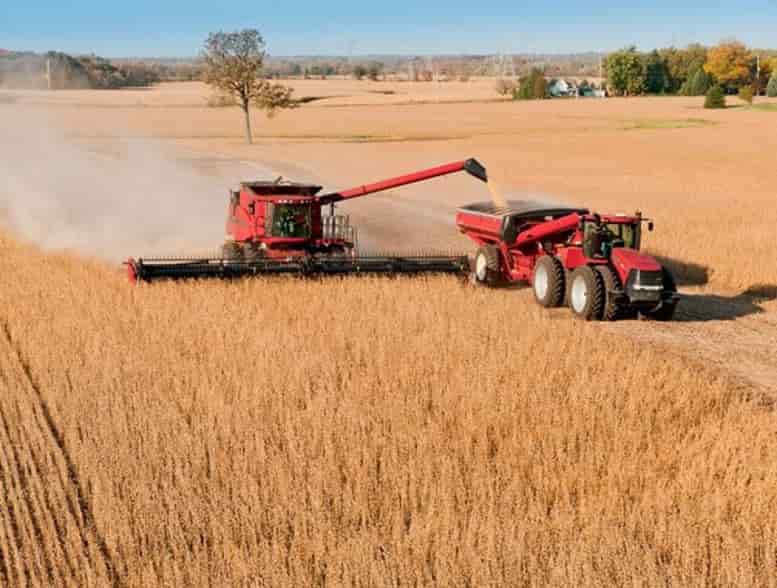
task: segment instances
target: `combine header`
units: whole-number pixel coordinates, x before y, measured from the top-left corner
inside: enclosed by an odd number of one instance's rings
[[[343,191],[320,195],[321,186],[280,181],[270,182],[243,182],[238,190],[230,193],[226,231],[228,236],[220,256],[212,258],[177,258],[129,259],[126,263],[131,281],[215,277],[225,278],[268,274],[341,274],[364,273],[462,273],[468,271],[469,264],[466,256],[435,255],[413,256],[360,256],[357,252],[357,234],[348,217],[334,214],[336,203],[462,171],[485,182],[487,178],[486,171],[475,159],[469,159]],[[329,215],[323,212],[328,205]]]
[[[537,303],[545,307],[560,307],[566,302],[576,316],[585,320],[615,320],[639,314],[658,320],[672,320],[679,298],[672,274],[654,258],[639,252],[643,223],[652,231],[654,224],[637,212],[633,215],[593,215],[588,209],[535,201],[510,201],[505,208],[488,202],[475,204],[459,208],[456,219],[459,229],[480,247],[476,255],[473,278],[476,282],[488,285],[523,281],[531,283]]]

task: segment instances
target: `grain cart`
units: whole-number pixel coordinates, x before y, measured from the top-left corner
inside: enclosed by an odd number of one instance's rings
[[[658,320],[672,320],[679,298],[673,277],[656,259],[639,251],[643,225],[652,230],[654,224],[637,212],[633,215],[593,215],[588,209],[539,201],[509,201],[505,207],[486,202],[464,206],[457,211],[456,220],[459,230],[479,246],[474,263],[473,279],[478,283],[490,285],[525,281],[531,283],[536,301],[544,307],[559,307],[566,302],[576,316],[585,320],[615,320],[639,314]]]
[[[467,255],[366,256],[358,254],[356,229],[351,225],[348,216],[336,215],[335,208],[336,203],[462,171],[487,182],[486,170],[473,158],[366,185],[321,195],[321,186],[281,181],[267,182],[243,182],[239,189],[230,193],[226,228],[227,239],[219,255],[211,258],[179,258],[129,259],[126,263],[131,281],[151,281],[164,278],[238,277],[265,274],[276,274],[427,273],[467,273],[469,266]]]

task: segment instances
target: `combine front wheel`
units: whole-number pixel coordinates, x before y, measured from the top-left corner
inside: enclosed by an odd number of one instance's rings
[[[475,282],[491,286],[495,286],[500,284],[502,280],[499,249],[492,245],[484,245],[478,251],[475,260],[475,266],[473,275]]]
[[[560,260],[555,257],[546,255],[540,258],[535,265],[532,281],[532,286],[536,301],[542,306],[546,308],[558,307],[563,304],[565,289],[565,270]]]
[[[578,318],[588,321],[599,320],[602,316],[605,299],[604,285],[599,273],[589,266],[581,266],[573,271],[570,279],[569,296],[569,305],[573,312]]]

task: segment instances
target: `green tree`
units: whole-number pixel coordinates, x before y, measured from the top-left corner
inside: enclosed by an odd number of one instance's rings
[[[606,63],[607,82],[616,95],[639,95],[644,93],[646,86],[646,71],[644,61],[636,48],[632,46],[607,56]]]
[[[262,77],[265,57],[265,43],[260,33],[254,29],[247,29],[239,31],[211,33],[206,40],[203,56],[205,64],[204,81],[237,101],[244,113],[246,138],[248,143],[252,144],[252,133],[249,108],[253,105],[262,110],[270,117],[280,108],[292,108],[297,105],[292,99],[292,89],[282,85],[271,83]]]
[[[529,74],[521,78],[519,88],[514,93],[514,99],[524,100],[541,99],[546,97],[548,92],[547,83],[543,71],[537,68],[532,68]]]
[[[702,67],[699,67],[683,85],[679,93],[686,96],[701,96],[705,95],[713,84],[711,78]]]
[[[352,76],[357,80],[362,80],[367,74],[367,68],[362,65],[356,65],[353,69]]]
[[[664,59],[656,49],[652,51],[644,57],[645,77],[645,87],[647,92],[655,94],[663,94],[671,91],[671,86],[667,64]]]
[[[690,79],[706,62],[707,56],[707,49],[703,46],[699,44],[692,44],[683,49],[672,47],[659,50],[659,54],[666,64],[668,75],[668,92],[678,92]]]
[[[767,96],[772,98],[777,97],[777,70],[771,77],[767,86]]]
[[[726,102],[724,90],[720,85],[713,85],[707,93],[705,99],[704,108],[709,109],[721,109],[726,107]]]

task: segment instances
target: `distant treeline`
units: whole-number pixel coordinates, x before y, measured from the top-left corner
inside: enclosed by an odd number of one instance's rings
[[[162,80],[160,72],[143,63],[131,63],[115,64],[108,60],[94,55],[82,56],[74,56],[54,51],[43,54],[37,54],[29,52],[5,52],[0,55],[0,87],[23,89],[108,89],[149,86]]]
[[[683,49],[672,47],[640,52],[634,47],[629,47],[608,55],[605,60],[605,72],[609,91],[615,95],[674,94],[698,96],[703,95],[714,85],[719,85],[726,93],[734,93],[748,86],[756,95],[777,83],[777,51],[749,49],[742,43],[735,41],[727,41],[710,48],[695,43]]]

